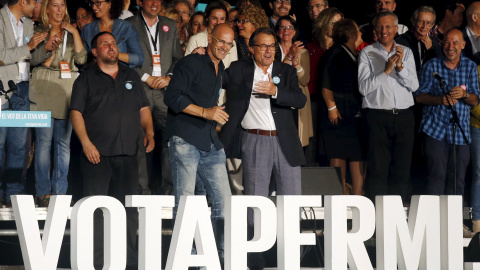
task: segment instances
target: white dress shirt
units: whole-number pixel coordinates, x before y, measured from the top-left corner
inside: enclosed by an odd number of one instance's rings
[[[28,42],[29,41],[25,42],[26,37],[24,37],[23,22],[25,18],[23,16],[17,24],[17,20],[15,17],[11,12],[8,7],[6,9],[11,23],[18,47],[22,46],[28,43]],[[17,81],[17,83],[24,81],[29,81],[29,73],[30,67],[29,62],[24,61],[26,60],[20,60],[22,61],[18,61],[19,73]]]
[[[363,97],[362,108],[381,109],[405,109],[414,105],[414,101],[412,93],[418,89],[419,85],[416,71],[414,58],[411,50],[407,47],[394,43],[393,46],[401,46],[404,52],[403,59],[403,69],[399,72],[395,69],[387,76],[385,72],[385,68],[388,58],[395,54],[394,48],[390,53],[377,41],[373,44],[364,48],[361,52],[359,58],[358,76],[359,90]]]
[[[271,109],[270,98],[273,97],[266,95],[256,95],[255,84],[261,81],[268,81],[270,76],[272,75],[273,63],[268,67],[266,75],[255,63],[255,67],[252,94],[250,98],[250,102],[249,107],[241,123],[242,127],[245,129],[276,130],[276,128]]]
[[[152,27],[151,27],[147,24],[145,27],[147,32],[148,32],[150,33],[150,35],[147,33],[147,38],[149,40],[150,48],[153,56],[154,52],[157,52],[159,55],[160,49],[160,38],[161,37],[157,36],[157,41],[156,48],[154,48],[153,44],[150,37],[155,37],[155,36],[157,29],[158,21],[159,23],[158,17],[156,17],[156,20]],[[145,72],[141,78],[142,82],[146,82],[146,80],[152,75]],[[146,22],[142,12],[141,14],[144,21]],[[144,56],[147,57],[148,57],[148,55]]]

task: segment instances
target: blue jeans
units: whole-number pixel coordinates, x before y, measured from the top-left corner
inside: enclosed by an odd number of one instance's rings
[[[169,160],[172,173],[172,177],[174,188],[175,201],[174,218],[176,215],[180,196],[194,195],[195,191],[195,185],[197,176],[201,179],[210,198],[212,203],[211,218],[220,259],[223,265],[224,245],[224,214],[225,200],[227,196],[231,196],[231,194],[226,167],[226,158],[224,149],[217,150],[212,142],[210,151],[203,151],[198,149],[181,138],[177,136],[172,136],[169,140]]]
[[[36,139],[35,164],[36,194],[38,197],[52,194],[57,195],[66,194],[68,185],[67,177],[68,173],[70,157],[70,141],[72,130],[72,126],[69,119],[57,119],[51,118],[51,127],[47,128],[39,128],[35,129]],[[53,142],[53,158],[54,164],[52,174],[50,177],[51,161],[51,152],[52,140]]]
[[[472,220],[480,220],[480,128],[475,128],[477,127],[470,126],[471,135],[472,141],[470,147],[471,152],[472,172],[472,183],[471,192],[472,214]]]
[[[28,128],[6,127],[0,127],[0,201],[2,201],[5,195],[2,186],[6,182],[6,193],[5,202],[10,203],[10,196],[22,193],[24,189],[24,185],[21,181],[21,176],[25,161],[25,144],[26,144]],[[28,97],[28,82],[22,82],[17,84],[17,94],[12,95],[9,102],[8,102],[2,106],[2,111],[6,111],[10,110],[15,111],[29,111],[30,105]],[[8,107],[10,102],[11,108]]]

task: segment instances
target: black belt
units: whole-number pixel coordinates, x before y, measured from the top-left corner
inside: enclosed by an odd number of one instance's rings
[[[365,111],[379,112],[391,114],[395,115],[398,114],[406,113],[411,111],[411,108],[403,109],[376,109],[366,108]]]

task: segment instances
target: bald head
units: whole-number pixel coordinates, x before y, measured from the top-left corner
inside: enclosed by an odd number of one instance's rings
[[[446,63],[448,63],[456,65],[460,60],[461,51],[465,48],[465,43],[462,32],[459,30],[454,28],[446,32],[443,40],[443,44],[442,44],[444,56]]]
[[[480,18],[477,18],[477,13],[480,13],[480,1],[476,1],[476,2],[471,3],[468,7],[466,11],[466,15],[467,21],[469,25],[476,20],[480,19]]]
[[[219,24],[214,27],[211,33],[212,35],[216,36],[218,35],[230,33],[234,35],[234,32],[232,28],[227,24],[223,23],[224,24]]]
[[[223,60],[233,46],[234,38],[234,32],[232,28],[227,24],[217,24],[213,29],[211,33],[208,37],[208,45],[207,50],[209,54],[214,62]]]
[[[453,37],[451,38],[456,37],[457,40],[463,42],[464,40],[463,34],[459,29],[455,28],[448,30],[445,34],[445,38],[449,37],[449,36]]]

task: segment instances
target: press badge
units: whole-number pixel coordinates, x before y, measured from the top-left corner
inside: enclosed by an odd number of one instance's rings
[[[157,77],[161,76],[161,59],[160,54],[157,53],[159,52],[154,52],[152,55],[152,59],[153,67],[152,76],[157,76]]]
[[[71,71],[69,63],[64,61],[60,61],[59,63],[60,69],[60,74],[62,79],[68,79],[72,78]]]

